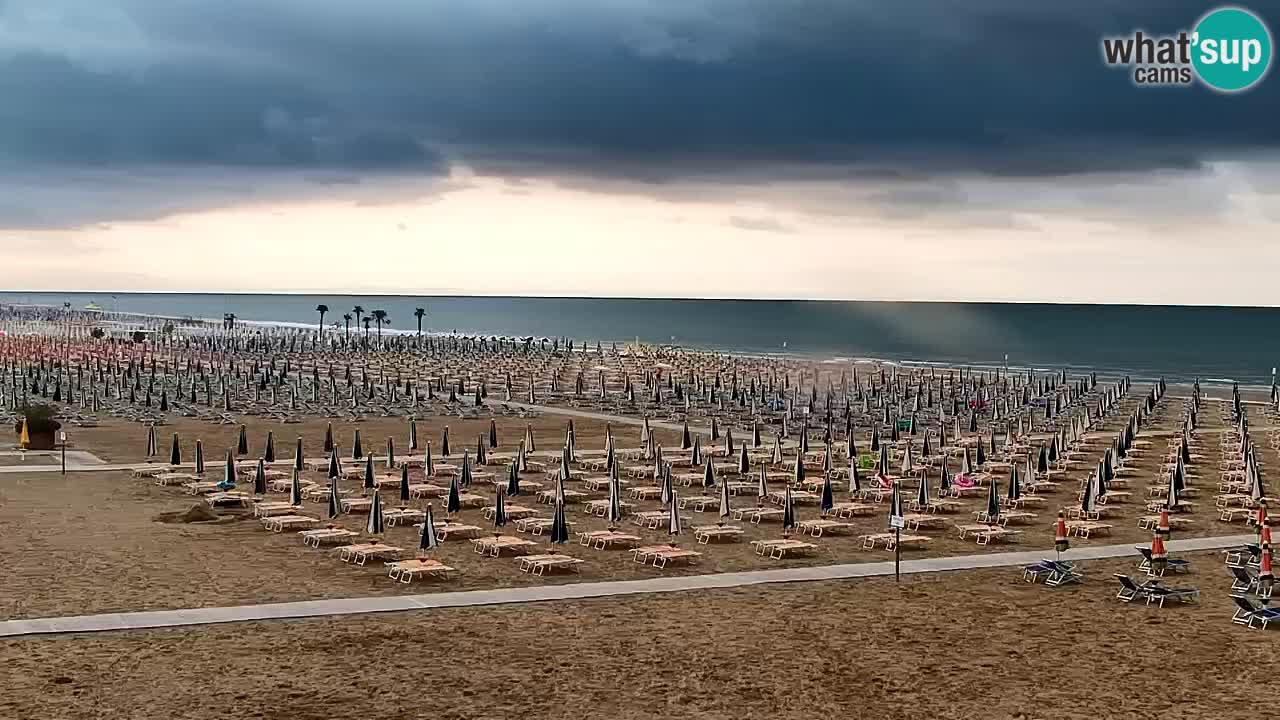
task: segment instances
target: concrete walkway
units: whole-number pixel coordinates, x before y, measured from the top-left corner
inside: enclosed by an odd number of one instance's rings
[[[0,621],[0,637],[99,632],[188,626],[277,619],[319,617],[428,609],[467,607],[730,588],[779,583],[836,580],[893,575],[894,563],[889,561],[701,575],[664,577],[642,580],[568,584],[395,596],[321,600],[268,604]],[[1051,554],[1046,549],[1021,552],[994,552],[974,555],[904,560],[901,572],[911,574],[999,567],[1015,567],[1035,562]],[[1189,551],[1221,549],[1255,541],[1253,534],[1170,541],[1170,551]],[[1063,559],[1078,561],[1135,556],[1133,544],[1077,548],[1063,554]],[[1109,582],[1110,578],[1098,576],[1093,582]],[[1017,578],[1011,575],[1008,582],[1016,582]]]

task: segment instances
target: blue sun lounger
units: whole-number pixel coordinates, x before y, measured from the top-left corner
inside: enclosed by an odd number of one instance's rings
[[[1167,558],[1164,569],[1155,569],[1152,563],[1152,556],[1150,547],[1137,547],[1136,549],[1142,557],[1142,560],[1137,568],[1152,577],[1163,576],[1166,572],[1179,573],[1189,573],[1191,568],[1189,561],[1182,559]]]
[[[1232,619],[1233,623],[1247,626],[1251,628],[1255,627],[1254,622],[1258,623],[1259,629],[1266,629],[1269,622],[1280,620],[1280,608],[1272,608],[1255,604],[1246,597],[1237,595],[1231,596],[1237,607]]]
[[[1147,606],[1155,602],[1159,607],[1163,607],[1166,601],[1176,600],[1183,603],[1198,601],[1200,591],[1196,588],[1171,588],[1160,585],[1158,581],[1150,581],[1140,584],[1136,583],[1133,579],[1121,574],[1114,574],[1122,587],[1116,597],[1125,602],[1131,602],[1138,599],[1145,599]]]

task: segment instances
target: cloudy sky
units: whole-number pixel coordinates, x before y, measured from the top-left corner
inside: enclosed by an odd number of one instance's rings
[[[1280,246],[1280,80],[1273,76],[1248,93],[1226,97],[1198,88],[1134,88],[1124,71],[1102,67],[1099,37],[1141,30],[1162,34],[1188,28],[1213,4],[1183,0],[1091,0],[1081,3],[903,0],[0,0],[0,289],[258,291],[893,299],[976,299],[1274,305]]]

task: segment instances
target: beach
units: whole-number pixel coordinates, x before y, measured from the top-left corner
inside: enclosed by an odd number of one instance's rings
[[[1234,404],[1164,387],[1077,376],[720,356],[699,351],[487,344],[479,338],[322,351],[291,331],[269,331],[277,352],[257,346],[257,330],[238,336],[214,328],[155,348],[89,337],[57,342],[12,335],[1,341],[31,377],[3,391],[57,407],[72,449],[94,459],[59,473],[59,453],[0,453],[0,533],[8,547],[0,580],[0,621],[633,580],[889,561],[894,484],[910,522],[902,559],[976,556],[1030,550],[1054,557],[1058,512],[1070,513],[1070,547],[1148,546],[1174,471],[1184,479],[1172,534],[1176,540],[1250,534],[1248,490],[1221,491],[1240,454]],[[1168,580],[1200,589],[1199,603],[1162,609],[1118,602],[1112,573],[1141,575],[1133,558],[1080,561],[1084,584],[1053,589],[1023,581],[1020,566],[741,588],[152,630],[10,638],[0,642],[10,694],[0,701],[0,715],[24,716],[45,702],[53,717],[321,717],[426,708],[443,717],[657,716],[677,709],[690,717],[806,717],[826,711],[865,717],[1083,717],[1119,713],[1195,717],[1243,717],[1256,699],[1250,678],[1265,658],[1266,634],[1231,624],[1230,578],[1217,551],[1187,554],[1194,571]],[[447,579],[394,583],[378,558],[362,566],[340,561],[341,547],[308,548],[295,530],[271,533],[259,511],[271,504],[396,550],[390,559],[414,557],[422,532],[409,521],[371,531],[367,508],[327,517],[331,482],[345,503],[379,499],[385,512],[431,510],[476,539],[514,537],[521,552],[485,557],[466,539],[446,539],[422,555],[453,569]],[[1276,415],[1269,405],[1245,405],[1256,468],[1275,466]],[[569,542],[523,530],[516,517],[495,528],[492,509],[501,495],[506,512],[550,519],[563,507]],[[572,557],[575,572],[521,573],[521,554]],[[655,471],[660,456],[684,523],[674,536]],[[678,549],[688,564],[634,561],[634,546]],[[257,493],[254,476],[269,435],[275,452],[269,492]],[[297,441],[303,448],[299,479],[315,496],[288,506]],[[608,550],[579,540],[608,529],[635,539]],[[235,456],[235,489],[217,503],[227,452]],[[976,483],[965,491],[939,492],[942,472]],[[699,532],[727,527],[740,531],[727,542],[700,542]],[[465,465],[472,485],[456,489],[472,505],[446,508]],[[523,462],[522,492],[509,495],[510,465]],[[783,540],[803,545],[774,558],[762,549]],[[401,474],[427,495],[400,499]],[[198,477],[191,466],[199,439],[207,469]],[[990,454],[982,468],[966,470],[980,444]],[[861,466],[858,491],[851,486],[849,454]],[[616,482],[619,518],[606,518]],[[73,400],[51,401],[50,382]],[[1042,448],[1061,455],[1039,467]],[[428,444],[437,470],[424,469]],[[834,507],[822,511],[828,483]]]

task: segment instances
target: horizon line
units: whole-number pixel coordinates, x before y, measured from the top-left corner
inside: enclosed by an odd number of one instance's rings
[[[963,305],[1024,305],[1174,308],[1265,309],[1280,309],[1280,305],[1240,305],[1205,303],[1170,303],[1135,301],[1107,301],[1085,302],[1072,300],[1014,299],[967,299],[963,300],[888,298],[757,297],[709,296],[702,297],[666,295],[643,296],[625,295],[573,295],[494,293],[457,293],[440,291],[416,293],[376,291],[362,292],[347,290],[284,290],[271,292],[247,290],[138,290],[0,289],[0,294],[13,295],[29,294],[124,295],[158,295],[167,296],[226,295],[251,297],[296,296],[416,298],[429,299],[526,299],[551,300],[610,300],[700,302],[844,303]]]

